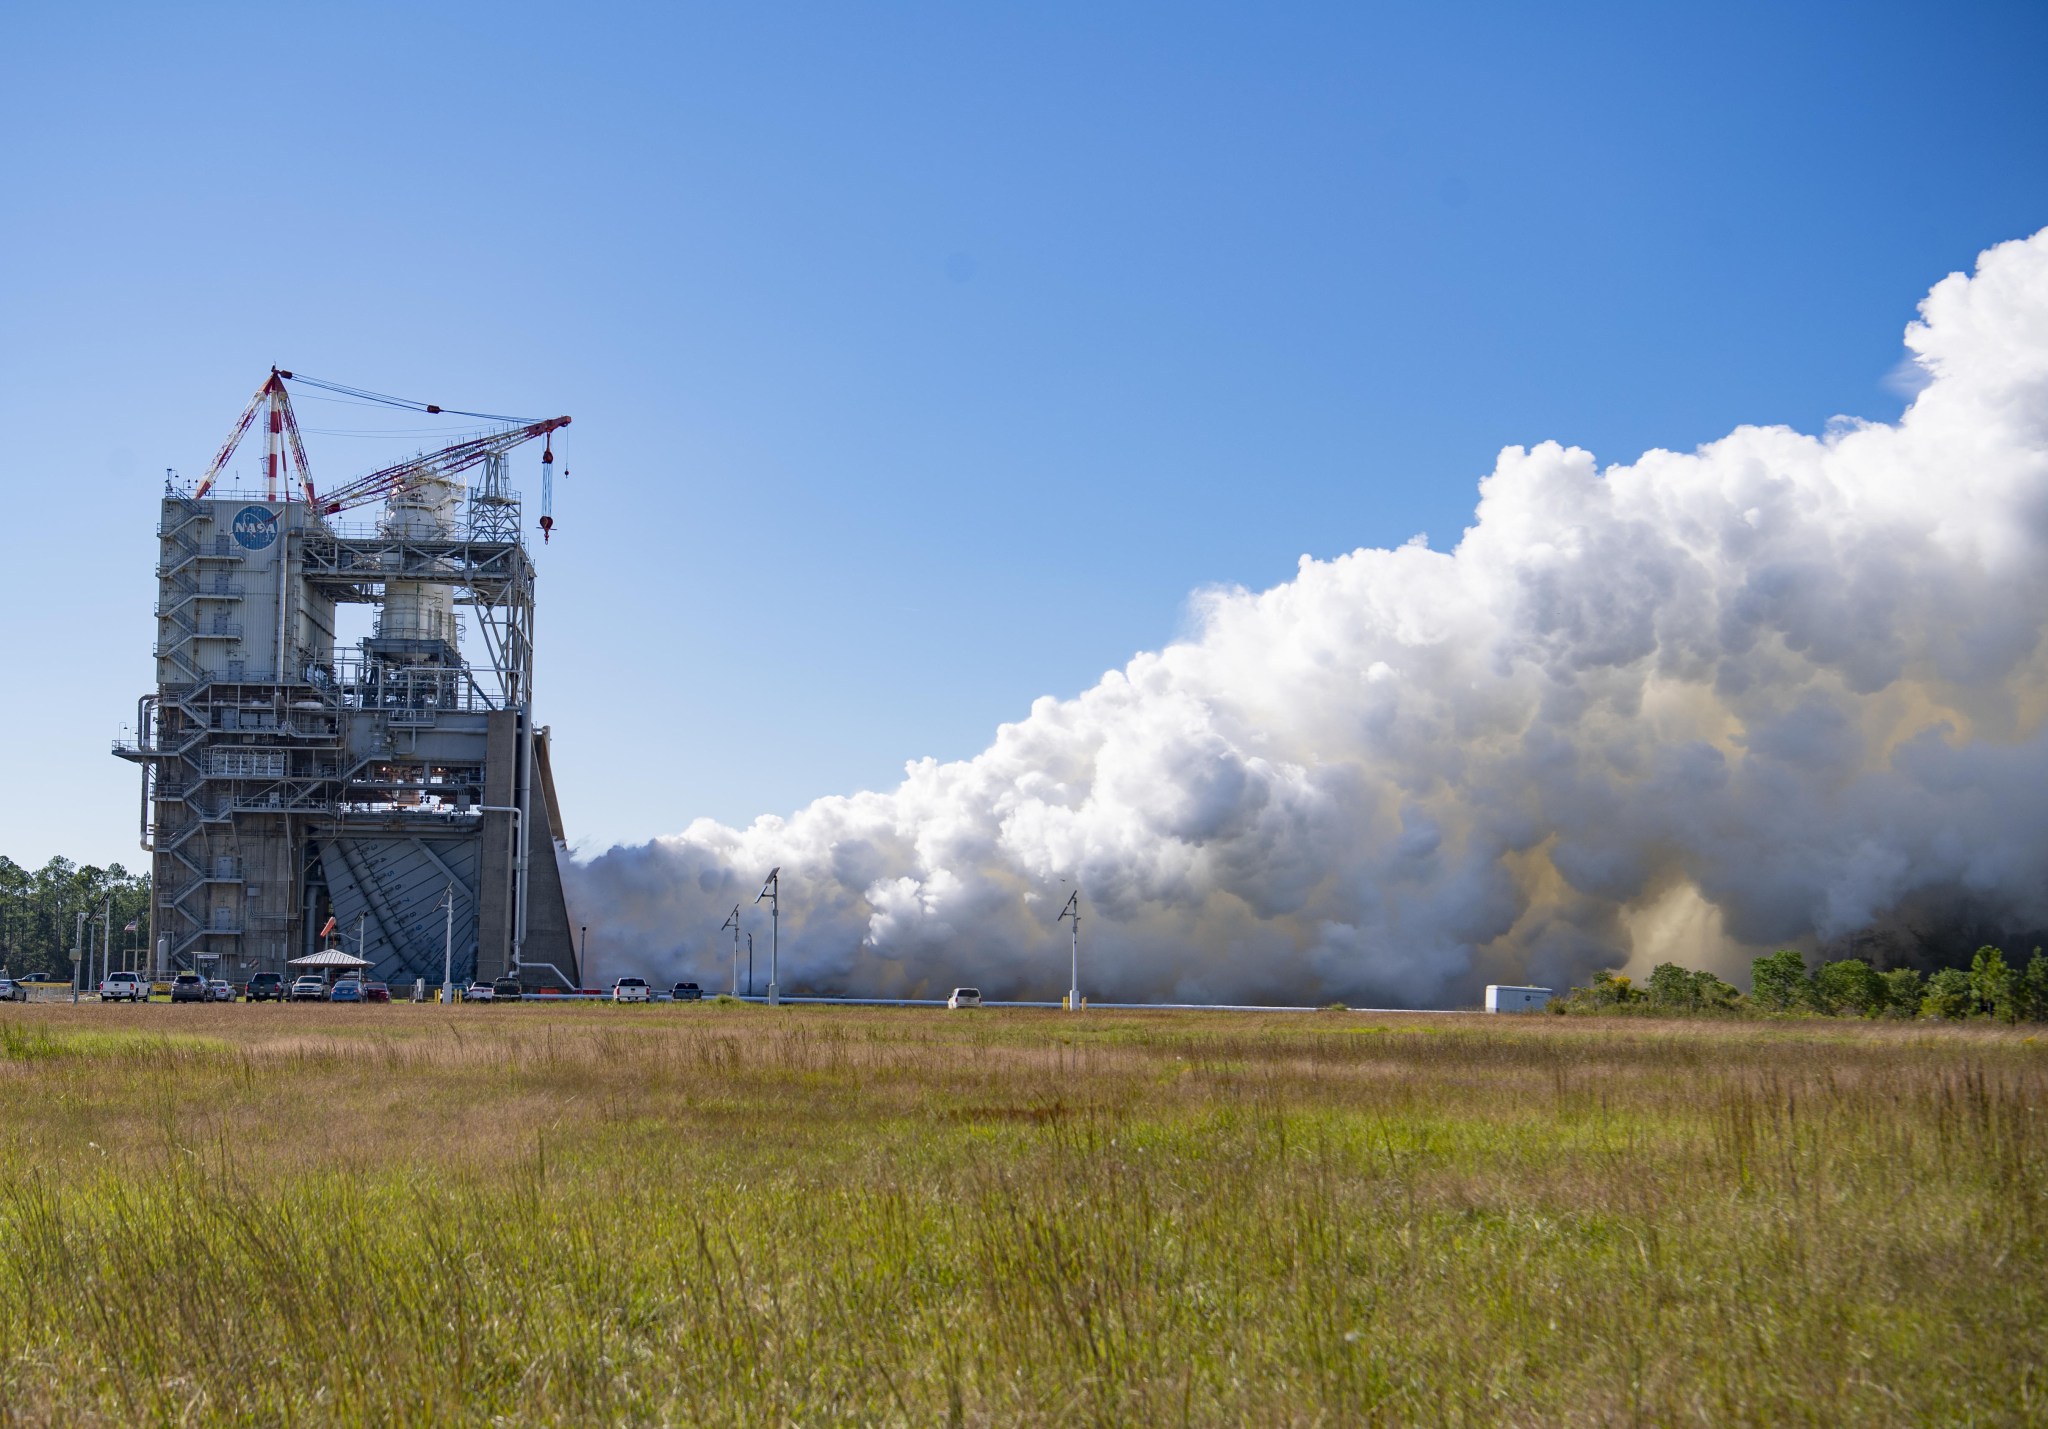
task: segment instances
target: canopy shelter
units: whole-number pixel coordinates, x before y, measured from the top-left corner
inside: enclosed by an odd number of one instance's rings
[[[312,954],[289,960],[288,966],[323,970],[336,969],[357,970],[372,966],[371,960],[349,954],[338,948],[328,948]]]

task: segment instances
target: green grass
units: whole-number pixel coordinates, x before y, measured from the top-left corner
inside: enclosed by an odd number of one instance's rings
[[[1457,1018],[690,1008],[120,1007],[30,1005],[0,1016],[0,1420],[11,1423],[807,1423],[2029,1423],[2048,1417],[2048,1045],[2001,1028]]]

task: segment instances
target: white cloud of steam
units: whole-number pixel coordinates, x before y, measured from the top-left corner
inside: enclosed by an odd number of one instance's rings
[[[972,760],[912,763],[897,790],[831,798],[739,830],[704,820],[646,846],[616,848],[570,872],[570,890],[599,972],[687,973],[724,987],[728,949],[712,930],[782,865],[784,989],[927,995],[966,980],[997,994],[1056,996],[1066,983],[1062,877],[1084,887],[1084,989],[1098,997],[1469,1005],[1485,979],[1558,981],[1675,952],[1727,963],[1751,947],[1851,935],[1917,898],[1941,897],[2005,927],[2048,927],[2048,648],[2048,232],[1997,247],[1932,289],[1905,338],[1925,381],[1899,424],[1834,423],[1824,436],[1747,426],[1691,454],[1656,451],[1602,472],[1589,452],[1550,444],[1505,449],[1454,552],[1411,545],[1310,561],[1275,589],[1200,594],[1193,638],[1134,660],[1074,700],[1041,699]]]

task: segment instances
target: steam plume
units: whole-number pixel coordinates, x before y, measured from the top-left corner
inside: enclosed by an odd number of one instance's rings
[[[1602,472],[1589,452],[1550,444],[1505,449],[1454,552],[1413,545],[1311,561],[1275,589],[1202,592],[1192,639],[1138,657],[1074,700],[1043,698],[972,760],[912,763],[898,789],[831,798],[739,830],[701,819],[676,836],[607,852],[571,874],[599,971],[727,977],[716,925],[774,864],[784,867],[784,989],[919,994],[968,980],[995,994],[1054,996],[1066,985],[1061,878],[1079,879],[1089,917],[1084,988],[1099,997],[1469,1004],[1483,980],[1560,982],[1604,967],[1676,956],[1724,968],[1756,946],[1843,938],[1928,898],[2004,926],[2048,927],[2048,651],[2048,232],[1997,247],[1933,287],[1905,338],[1925,383],[1896,426],[1838,421],[1822,436],[1747,426],[1691,454],[1656,451]]]

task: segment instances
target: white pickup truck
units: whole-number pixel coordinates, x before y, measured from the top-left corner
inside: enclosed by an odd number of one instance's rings
[[[99,986],[98,995],[102,1002],[115,1000],[144,1001],[149,1000],[151,985],[139,973],[132,971],[116,971],[109,974]]]

